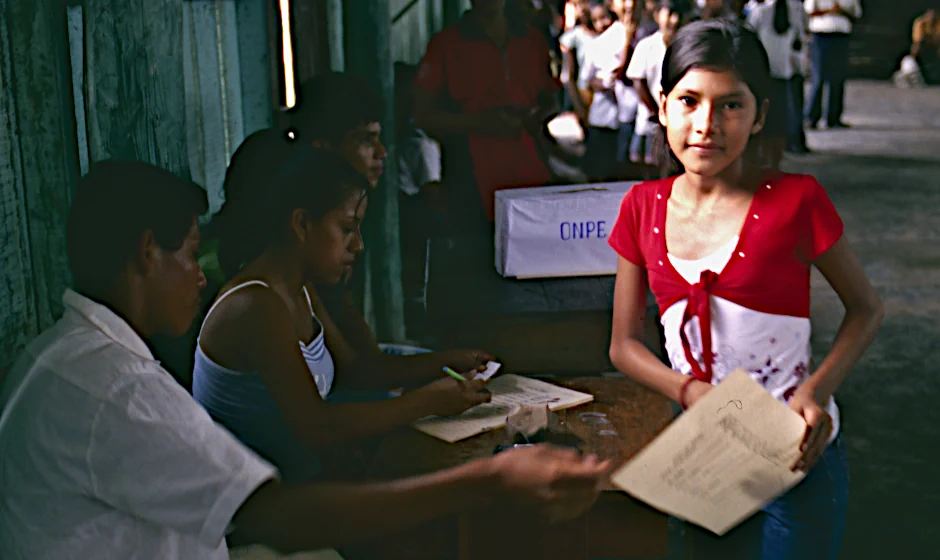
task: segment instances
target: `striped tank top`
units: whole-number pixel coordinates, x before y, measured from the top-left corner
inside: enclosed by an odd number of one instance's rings
[[[277,467],[284,483],[299,483],[314,479],[322,467],[318,455],[298,440],[271,396],[258,372],[233,370],[220,365],[206,355],[197,339],[193,376],[193,396],[208,412],[215,421],[227,429],[243,443]],[[335,371],[333,359],[325,343],[324,329],[314,313],[309,294],[304,289],[311,315],[320,328],[317,336],[309,343],[298,342],[310,373],[322,398],[326,399],[332,388]],[[247,286],[258,285],[269,288],[265,282],[255,280],[240,284],[223,294],[211,307],[203,323],[203,327],[213,311],[226,297]]]

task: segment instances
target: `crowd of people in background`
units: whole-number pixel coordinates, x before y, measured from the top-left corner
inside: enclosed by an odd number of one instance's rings
[[[408,112],[405,137],[399,137],[403,203],[413,207],[427,188],[427,205],[441,222],[456,223],[460,229],[494,220],[493,203],[495,190],[563,183],[649,178],[666,173],[658,114],[662,59],[674,33],[690,21],[723,18],[735,19],[756,31],[768,52],[774,84],[768,123],[759,157],[777,169],[785,153],[808,154],[805,128],[816,128],[823,120],[829,129],[848,127],[842,118],[845,79],[848,65],[848,37],[862,12],[859,0],[572,0],[551,3],[526,0],[475,0],[460,22],[433,37],[412,81],[414,88],[402,88],[410,103],[398,105]],[[936,59],[939,27],[929,12],[915,28],[915,51],[925,67]],[[549,133],[545,120],[560,114],[577,123],[579,147],[574,150]],[[810,83],[808,102],[804,103],[804,83]]]
[[[691,21],[723,18],[738,21],[755,30],[768,53],[773,80],[768,121],[753,155],[772,168],[779,168],[785,153],[800,155],[809,153],[804,129],[817,127],[824,120],[829,129],[846,128],[842,113],[848,54],[848,37],[861,11],[859,0],[569,0],[549,3],[526,0],[476,0],[458,23],[434,35],[418,68],[398,65],[399,125],[398,149],[402,212],[425,219],[403,220],[403,254],[406,261],[421,264],[430,230],[484,231],[493,220],[495,191],[507,188],[657,178],[670,172],[659,116],[663,56],[675,33]],[[937,50],[935,19],[926,19],[915,32],[918,56],[926,63]],[[421,298],[422,278],[412,278],[409,298],[415,306]],[[546,120],[571,124],[560,134],[551,134]],[[808,103],[803,103],[806,79],[810,83]]]

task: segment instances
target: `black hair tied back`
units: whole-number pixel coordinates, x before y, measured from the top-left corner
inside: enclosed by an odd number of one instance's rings
[[[246,264],[261,255],[267,247],[285,242],[290,215],[298,208],[305,209],[312,219],[319,219],[348,200],[353,195],[364,197],[368,187],[366,179],[334,152],[290,139],[288,131],[267,129],[250,135],[237,150],[226,173],[224,190],[227,202],[213,220],[210,232],[219,239],[219,264],[227,277],[233,276]]]

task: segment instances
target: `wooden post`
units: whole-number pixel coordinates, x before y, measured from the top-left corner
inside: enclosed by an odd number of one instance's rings
[[[275,60],[280,60],[280,56],[272,56],[269,38],[270,11],[265,2],[249,1],[235,2],[237,27],[243,123],[243,131],[246,136],[256,131],[273,125],[277,104],[274,86],[277,82],[273,69]]]
[[[65,2],[53,0],[0,0],[0,91],[0,241],[0,372],[10,365],[26,342],[60,316],[62,294],[69,281],[65,242],[65,226],[71,188],[78,179],[79,169],[73,102]]]
[[[390,14],[389,0],[345,0],[343,9],[345,66],[347,71],[368,79],[384,98],[386,106],[386,117],[382,123],[383,137],[388,153],[383,180],[371,197],[366,223],[366,248],[368,268],[366,299],[371,301],[375,316],[374,326],[378,340],[392,342],[405,340],[399,224],[396,141],[394,111],[394,86],[393,63],[391,59]]]
[[[328,21],[327,30],[329,46],[330,66],[331,70],[337,72],[341,72],[345,70],[345,54],[343,24],[343,0],[327,0],[327,13]]]
[[[297,62],[297,85],[313,76],[329,69],[331,65],[329,45],[329,35],[327,31],[328,19],[328,4],[321,0],[291,0],[293,31],[294,56]]]
[[[198,2],[185,2],[182,13],[183,31],[182,36],[185,104],[186,108],[185,122],[191,175],[194,181],[207,189],[210,213],[218,212],[224,200],[222,189],[225,172],[231,156],[244,137],[241,67],[239,63],[239,43],[236,7],[233,3],[222,0],[205,0]],[[267,72],[258,75],[263,78]],[[270,120],[270,106],[267,115]]]
[[[182,0],[84,0],[84,29],[86,72],[85,100],[88,135],[89,157],[92,163],[107,158],[133,159],[150,163],[169,170],[188,180],[190,173],[185,114],[184,76],[182,56]]]

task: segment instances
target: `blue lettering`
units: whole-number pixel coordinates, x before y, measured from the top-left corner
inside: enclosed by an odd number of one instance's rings
[[[575,222],[561,222],[559,228],[560,239],[565,241],[575,239],[589,239],[593,237],[599,239],[605,239],[609,233],[606,230],[606,221],[601,220],[597,221]]]

